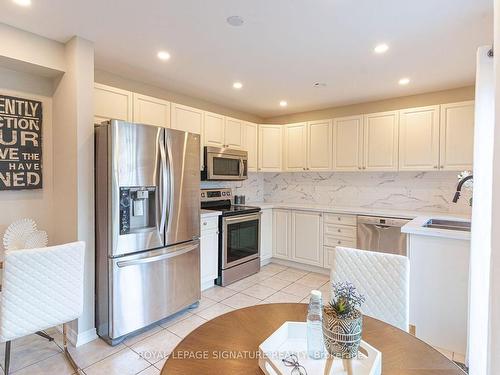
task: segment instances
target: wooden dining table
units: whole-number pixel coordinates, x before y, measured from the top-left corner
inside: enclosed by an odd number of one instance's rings
[[[307,312],[307,304],[288,303],[286,304],[267,304],[257,305],[233,311],[213,319],[200,326],[183,339],[170,355],[162,370],[160,375],[188,374],[241,375],[263,374],[258,363],[258,346],[286,321],[305,321]],[[374,318],[363,316],[363,340],[382,352],[382,375],[462,375],[467,374],[453,362],[429,345],[410,334]]]

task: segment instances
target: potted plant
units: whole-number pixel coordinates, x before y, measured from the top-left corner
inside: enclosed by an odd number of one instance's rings
[[[333,356],[345,359],[350,359],[357,356],[362,334],[362,314],[359,309],[365,300],[364,296],[359,294],[354,286],[348,282],[341,282],[332,284],[332,299],[329,304],[326,304],[323,309],[323,333],[325,346],[328,352]]]

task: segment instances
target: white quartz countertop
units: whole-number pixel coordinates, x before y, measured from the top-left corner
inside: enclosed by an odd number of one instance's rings
[[[204,218],[215,217],[219,216],[223,213],[220,211],[211,210],[201,209],[200,214],[201,218]]]
[[[304,204],[275,202],[249,202],[245,205],[253,206],[257,206],[263,209],[277,208],[303,210],[334,213],[358,215],[379,216],[386,216],[388,217],[414,219],[423,216],[436,218],[439,217],[446,217],[449,219],[466,220],[464,221],[470,220],[470,216],[457,214],[449,215],[437,212],[431,212],[390,209],[378,208],[356,207],[333,206],[329,206],[313,204]]]
[[[452,220],[457,221],[470,222],[470,219],[462,217],[451,216],[441,215],[423,216],[417,217],[401,228],[401,232],[409,234],[420,235],[437,237],[453,239],[464,240],[470,241],[470,232],[466,231],[431,228],[423,226],[431,219]]]

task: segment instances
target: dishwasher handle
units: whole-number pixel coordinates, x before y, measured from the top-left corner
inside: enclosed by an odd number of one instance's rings
[[[358,225],[361,224],[369,224],[377,226],[377,228],[382,229],[393,227],[401,227],[407,224],[411,219],[401,218],[382,217],[372,216],[357,216],[357,221]]]

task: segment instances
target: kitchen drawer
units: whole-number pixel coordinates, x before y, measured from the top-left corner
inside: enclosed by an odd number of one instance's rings
[[[327,213],[324,216],[324,223],[335,224],[345,225],[352,226],[356,226],[357,224],[357,217],[354,215],[339,215],[335,214]]]
[[[200,225],[201,231],[213,230],[217,230],[218,228],[218,217],[214,217],[206,218],[206,219],[202,217],[201,220],[201,227]]]
[[[337,225],[325,223],[324,226],[324,234],[326,235],[330,235],[338,237],[351,238],[355,239],[356,237],[357,228],[355,227],[343,225]]]
[[[326,246],[330,246],[334,247],[338,246],[345,247],[356,248],[356,239],[354,238],[351,239],[338,237],[325,234],[324,237],[324,245]]]

